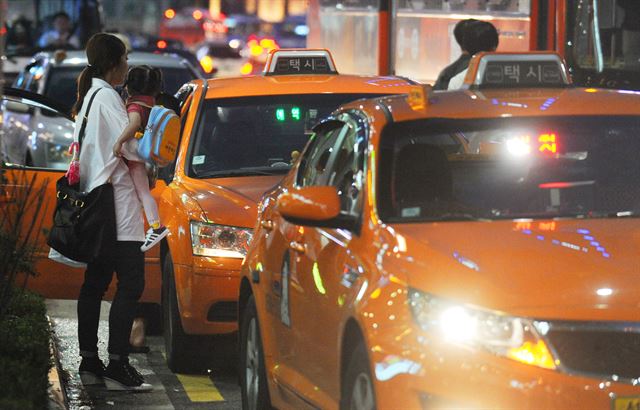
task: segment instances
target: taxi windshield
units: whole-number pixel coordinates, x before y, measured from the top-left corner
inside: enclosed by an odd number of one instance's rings
[[[598,116],[585,117],[510,118],[461,120],[433,119],[392,124],[386,128],[381,138],[378,186],[378,205],[381,218],[389,222],[452,221],[531,218],[609,218],[638,216],[640,212],[640,162],[637,157],[640,150],[640,116]]]
[[[282,174],[287,172],[297,152],[301,152],[318,121],[327,116],[341,104],[365,97],[377,97],[377,94],[299,94],[293,95],[260,96],[211,100],[206,101],[197,136],[190,152],[190,176],[204,178],[249,175],[259,175]]]

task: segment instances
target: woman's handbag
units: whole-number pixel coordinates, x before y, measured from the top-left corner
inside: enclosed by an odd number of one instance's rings
[[[47,241],[48,245],[64,256],[75,261],[89,263],[100,257],[110,257],[114,254],[117,237],[116,231],[115,208],[113,189],[112,184],[106,183],[95,188],[89,192],[79,192],[79,184],[70,184],[66,174],[56,182],[56,194],[57,198],[53,224]],[[90,98],[79,135],[79,148],[81,149],[86,127],[87,117],[95,96],[101,90],[97,90]]]

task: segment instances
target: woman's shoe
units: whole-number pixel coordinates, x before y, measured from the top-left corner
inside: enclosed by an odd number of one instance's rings
[[[104,385],[104,379],[103,379],[106,369],[104,365],[100,359],[96,357],[92,358],[87,358],[83,357],[79,369],[79,374],[83,385],[87,386],[90,385]]]
[[[129,364],[128,359],[123,360],[111,360],[104,375],[104,380],[107,390],[116,391],[126,391],[147,392],[153,390],[153,386],[145,381],[138,371]]]

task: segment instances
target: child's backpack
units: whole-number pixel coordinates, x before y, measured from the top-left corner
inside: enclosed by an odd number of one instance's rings
[[[148,122],[143,135],[138,141],[138,155],[145,160],[162,167],[169,165],[174,161],[178,146],[181,126],[179,117],[173,110],[157,105],[152,107],[149,116]]]

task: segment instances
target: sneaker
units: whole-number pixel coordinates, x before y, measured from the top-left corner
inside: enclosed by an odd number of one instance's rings
[[[107,390],[118,391],[132,391],[143,392],[153,390],[153,386],[145,382],[144,379],[136,369],[129,364],[128,360],[111,360],[104,374],[104,380]]]
[[[147,231],[144,244],[141,246],[140,251],[145,252],[157,244],[165,237],[169,234],[169,230],[164,226],[162,226],[156,229],[151,228]]]
[[[96,357],[92,358],[84,358],[83,356],[79,369],[79,374],[83,385],[87,386],[90,385],[104,385],[104,376],[106,368],[100,359]]]

